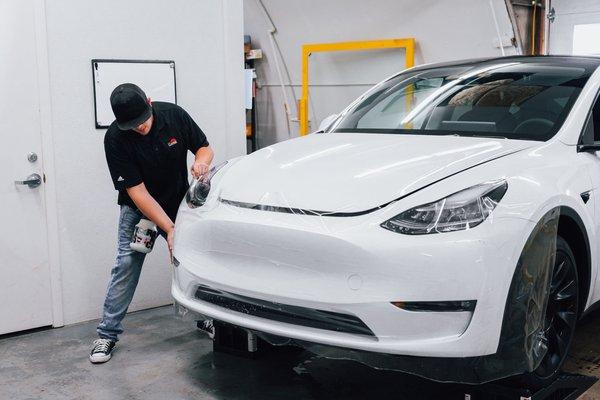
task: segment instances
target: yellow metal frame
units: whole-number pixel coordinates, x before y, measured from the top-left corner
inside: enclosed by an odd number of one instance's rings
[[[320,52],[351,51],[357,51],[381,49],[394,48],[404,48],[406,53],[405,62],[406,69],[414,66],[414,54],[415,38],[401,38],[399,39],[393,39],[329,43],[313,44],[306,44],[302,46],[302,96],[299,103],[300,136],[308,134],[308,104],[309,92],[308,87],[309,65],[309,57],[311,53]]]

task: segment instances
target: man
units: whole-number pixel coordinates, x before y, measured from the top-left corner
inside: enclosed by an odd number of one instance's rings
[[[172,257],[175,219],[178,207],[188,188],[186,159],[188,150],[195,154],[195,160],[191,168],[192,176],[199,178],[206,175],[213,158],[213,153],[203,132],[182,107],[164,102],[152,102],[138,86],[127,82],[115,88],[110,97],[111,105],[116,119],[105,133],[104,144],[108,166],[115,189],[119,191],[118,203],[121,207],[118,232],[118,250],[103,308],[103,318],[97,328],[99,339],[94,341],[90,355],[91,363],[102,363],[109,360],[119,335],[123,332],[122,321],[131,302],[137,285],[145,255],[130,248],[130,241],[136,224],[144,217],[154,222],[158,227],[160,234],[165,237]]]

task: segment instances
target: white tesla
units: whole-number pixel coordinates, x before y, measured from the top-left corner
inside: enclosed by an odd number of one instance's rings
[[[600,299],[598,271],[600,199],[597,195],[600,184],[600,115],[598,58],[548,56],[544,57],[511,57],[419,66],[398,74],[376,85],[335,117],[325,129],[307,136],[283,142],[230,161],[214,173],[209,193],[201,184],[193,183],[177,217],[174,254],[181,264],[175,269],[171,292],[178,304],[197,313],[273,337],[289,338],[333,357],[350,357],[373,365],[397,369],[438,380],[477,383],[518,374],[537,384],[554,378],[566,356],[577,320]]]

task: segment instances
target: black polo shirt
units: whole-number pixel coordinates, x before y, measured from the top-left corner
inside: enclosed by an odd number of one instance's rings
[[[121,131],[114,121],[105,134],[104,142],[106,157],[110,173],[115,189],[119,191],[118,204],[137,208],[125,190],[144,182],[148,191],[174,222],[179,205],[186,193],[188,186],[187,150],[195,154],[198,149],[209,145],[206,136],[185,110],[174,104],[163,102],[152,102],[154,120],[150,132],[145,136],[131,130]]]

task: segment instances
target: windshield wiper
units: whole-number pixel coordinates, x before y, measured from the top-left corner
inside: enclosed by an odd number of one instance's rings
[[[507,137],[499,135],[492,135],[484,134],[473,132],[464,132],[460,133],[452,132],[445,133],[437,131],[433,135],[447,136],[464,137],[476,137],[489,138],[504,139],[508,139]]]

